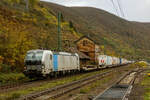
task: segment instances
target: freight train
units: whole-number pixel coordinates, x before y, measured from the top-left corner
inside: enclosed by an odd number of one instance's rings
[[[33,77],[44,76],[44,77],[50,75],[61,74],[69,72],[74,73],[74,72],[78,72],[83,69],[80,66],[80,59],[78,54],[76,53],[59,52],[55,52],[48,50],[31,50],[27,52],[25,59],[25,67],[24,74],[29,77]],[[109,56],[105,55],[99,55],[97,59],[98,61],[97,65],[95,65],[98,69],[102,67],[111,67],[119,65],[121,65],[129,63],[130,62],[125,59],[114,57]]]
[[[98,65],[101,67],[110,67],[116,66],[119,65],[117,66],[122,65],[126,64],[131,63],[131,62],[123,58],[111,57],[112,56],[103,55],[99,55],[98,58]]]

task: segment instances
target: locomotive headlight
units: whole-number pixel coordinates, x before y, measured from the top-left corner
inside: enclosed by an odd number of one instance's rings
[[[42,69],[44,69],[44,65],[42,65]]]
[[[41,68],[44,69],[44,64],[42,62]]]
[[[25,66],[24,69],[25,70],[28,68]]]

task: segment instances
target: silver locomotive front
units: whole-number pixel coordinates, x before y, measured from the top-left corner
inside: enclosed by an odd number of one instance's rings
[[[42,63],[43,51],[41,50],[30,50],[32,51],[28,51],[25,59],[25,67],[24,74],[29,77],[34,77],[41,76],[42,75],[42,71],[43,61]]]

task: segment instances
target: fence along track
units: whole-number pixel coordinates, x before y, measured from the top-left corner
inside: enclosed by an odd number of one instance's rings
[[[108,88],[102,93],[100,94],[95,98],[92,100],[127,100],[126,96],[129,95],[132,89],[132,85],[133,85],[136,78],[138,74],[144,71],[144,69],[138,69],[130,71],[125,74],[118,80],[112,85]],[[123,80],[128,76],[132,74],[133,73],[135,73],[131,81],[127,84],[122,84],[121,81]]]
[[[0,92],[4,90],[10,89],[16,87],[18,87],[22,85],[26,85],[33,82],[29,81],[24,81],[26,82],[22,82],[12,83],[14,82],[4,85],[0,85]]]
[[[114,71],[112,70],[110,71],[108,71],[103,73],[97,74],[93,76],[88,77],[80,80],[76,81],[63,85],[52,88],[39,92],[31,94],[30,94],[26,96],[21,97],[19,100],[33,100],[44,95],[51,94],[53,91],[53,93],[56,92],[56,94],[52,95],[51,95],[48,97],[44,99],[54,98],[58,97],[66,93],[81,87],[85,85],[95,81],[100,78],[100,76],[102,77]],[[61,90],[59,93],[58,90]],[[63,91],[60,89],[64,89]],[[65,89],[66,88],[68,89]]]
[[[16,82],[12,83],[14,82],[8,84],[2,85],[0,85],[0,94],[2,92],[6,92],[10,90],[8,89],[13,89],[21,86],[25,86],[39,82],[51,81],[49,80],[41,80],[33,79],[35,80],[30,80],[22,82]]]

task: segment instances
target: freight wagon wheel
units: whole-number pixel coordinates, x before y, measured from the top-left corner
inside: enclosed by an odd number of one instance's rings
[[[63,72],[61,70],[59,73],[59,76],[63,76]]]

